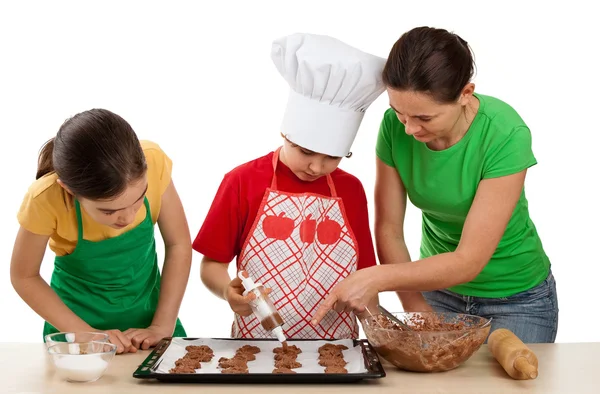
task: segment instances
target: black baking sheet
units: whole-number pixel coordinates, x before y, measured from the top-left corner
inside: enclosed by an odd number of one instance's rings
[[[133,378],[144,379],[155,379],[163,382],[192,383],[224,383],[228,384],[239,383],[347,383],[370,379],[378,379],[387,376],[377,354],[366,339],[357,339],[353,340],[354,345],[360,348],[363,356],[363,360],[366,371],[358,373],[336,374],[314,373],[283,374],[261,373],[235,374],[209,373],[179,374],[156,372],[157,368],[162,361],[161,357],[171,344],[173,338],[166,338],[159,342],[151,353],[133,374]],[[272,341],[268,339],[217,338],[212,338],[224,341],[230,341],[234,343],[232,348],[237,348],[245,344],[251,344],[255,341]],[[307,342],[307,340],[287,340],[291,346],[296,342]],[[194,341],[202,338],[177,338],[187,341]]]

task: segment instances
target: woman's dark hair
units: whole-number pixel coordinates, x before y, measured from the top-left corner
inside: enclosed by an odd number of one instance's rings
[[[383,82],[391,89],[403,91],[413,91],[427,93],[440,103],[448,103],[455,102],[459,97],[462,90],[473,76],[475,67],[473,57],[467,42],[457,35],[446,30],[427,27],[417,27],[403,34],[394,45],[391,50],[383,71]]]
[[[141,178],[147,169],[145,157],[139,141],[132,127],[121,117],[105,109],[94,109],[77,114],[64,122],[55,137],[44,145],[39,156],[36,179],[50,173],[55,172],[60,180],[67,186],[74,195],[93,200],[111,199],[124,192],[130,183]]]

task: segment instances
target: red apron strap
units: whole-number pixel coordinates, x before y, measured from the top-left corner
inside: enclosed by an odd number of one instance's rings
[[[329,174],[325,177],[327,178],[327,182],[329,186],[331,194],[332,197],[336,198],[337,196],[337,194],[335,186],[332,178],[330,174]]]
[[[279,155],[281,148],[280,146],[275,152],[274,152],[272,161],[273,171],[273,176],[271,185],[271,189],[273,190],[277,190],[276,170],[279,159]]]
[[[273,176],[271,186],[271,190],[277,190],[277,186],[276,171],[279,159],[281,147],[280,147],[274,152],[272,161],[273,171]],[[326,177],[328,185],[330,189],[331,196],[335,198],[337,197],[337,192],[332,178],[329,173]]]

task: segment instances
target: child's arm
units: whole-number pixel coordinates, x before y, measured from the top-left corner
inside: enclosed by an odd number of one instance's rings
[[[40,316],[60,331],[89,331],[93,329],[68,308],[42,277],[39,272],[49,238],[48,236],[35,234],[21,227],[18,232],[14,245],[10,269],[11,282],[14,288],[21,298]]]
[[[181,303],[187,286],[191,265],[192,254],[190,232],[183,207],[173,182],[171,182],[162,196],[160,213],[157,221],[165,244],[165,259],[162,272],[161,287],[158,304],[150,327],[146,329],[134,328],[126,331],[127,336],[131,338],[133,345],[145,350],[157,344],[163,337],[172,336],[178,316]]]
[[[253,297],[252,293],[245,297],[242,295],[244,291],[241,281],[238,277],[231,280],[228,271],[228,264],[220,262],[203,257],[201,264],[201,279],[204,285],[216,296],[227,301],[234,312],[242,316],[248,316],[253,313],[249,303]]]
[[[243,297],[244,288],[237,276],[232,280],[228,272],[229,264],[239,252],[244,225],[249,216],[248,207],[241,202],[255,197],[241,191],[242,180],[252,174],[239,169],[225,175],[219,187],[209,210],[192,246],[194,250],[203,255],[200,270],[200,276],[204,285],[216,296],[227,301],[234,312],[242,316],[249,316],[252,312],[249,303],[252,296]],[[262,199],[262,193],[256,197]]]
[[[231,281],[228,271],[229,264],[223,263],[203,257],[201,262],[200,275],[202,283],[216,296],[224,300],[227,300],[226,293]]]
[[[85,331],[98,331],[91,327],[67,307],[61,299],[40,275],[40,268],[45,252],[49,236],[35,234],[21,227],[18,232],[14,245],[10,269],[11,282],[15,290],[24,301],[40,316],[57,329],[64,332]],[[117,352],[134,351],[128,338],[118,330],[106,330],[111,342],[117,346]]]

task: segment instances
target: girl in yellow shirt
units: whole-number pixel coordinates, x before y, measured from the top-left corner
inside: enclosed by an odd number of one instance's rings
[[[36,178],[26,194],[18,214],[20,226],[15,242],[11,264],[11,281],[16,291],[29,306],[45,320],[44,335],[59,331],[105,331],[120,353],[150,348],[165,336],[187,336],[177,316],[187,283],[191,264],[191,243],[189,229],[181,202],[171,178],[171,161],[157,144],[139,140],[130,125],[121,117],[107,110],[93,109],[76,115],[63,124],[55,137],[44,146],[40,154]],[[50,286],[41,278],[39,270],[47,245],[56,255]],[[157,222],[165,243],[165,257],[162,279],[158,268],[153,225]]]

